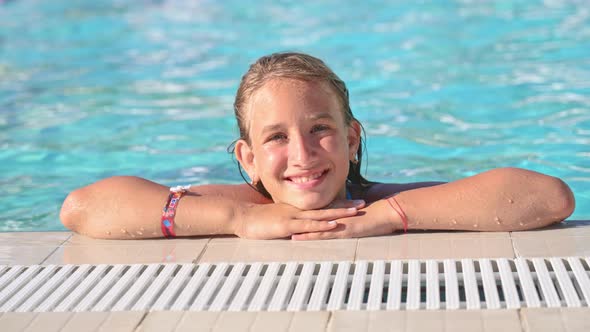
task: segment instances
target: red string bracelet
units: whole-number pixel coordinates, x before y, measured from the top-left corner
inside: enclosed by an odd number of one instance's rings
[[[404,229],[404,233],[407,233],[408,224],[408,220],[406,215],[400,205],[395,198],[395,194],[386,199],[389,204],[394,211],[399,215],[402,221]],[[392,201],[396,203],[394,204],[397,205],[397,209],[392,202]]]
[[[177,207],[180,200],[188,190],[190,187],[190,185],[186,186],[179,186],[170,188],[170,193],[168,197],[167,202],[163,210],[161,221],[161,228],[163,235],[167,238],[172,238],[176,237],[174,229],[174,221]]]

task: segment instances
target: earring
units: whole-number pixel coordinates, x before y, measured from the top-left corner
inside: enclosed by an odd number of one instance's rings
[[[257,182],[259,181],[251,180],[250,184],[254,186],[255,186],[259,183]]]
[[[351,160],[351,162],[353,165],[357,165],[359,161],[358,160],[356,156],[355,156],[353,160]]]

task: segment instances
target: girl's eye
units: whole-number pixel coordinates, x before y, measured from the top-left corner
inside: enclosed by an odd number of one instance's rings
[[[269,141],[277,141],[286,139],[286,135],[278,133],[279,134],[274,134],[269,137],[268,140]]]
[[[326,130],[330,128],[326,125],[316,125],[312,128],[312,132],[316,132]]]

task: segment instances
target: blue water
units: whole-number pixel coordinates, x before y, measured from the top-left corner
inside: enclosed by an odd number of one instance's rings
[[[69,191],[105,177],[124,174],[141,176],[164,184],[193,183],[240,183],[236,166],[225,147],[237,137],[231,104],[240,78],[253,60],[272,51],[293,50],[308,52],[325,60],[350,86],[353,111],[366,127],[369,166],[366,174],[371,180],[404,182],[428,180],[454,180],[495,167],[516,165],[563,178],[573,189],[578,203],[572,219],[590,219],[590,8],[586,1],[412,1],[321,1],[259,1],[255,7],[241,1],[123,1],[0,1],[0,231],[62,230],[58,209]]]

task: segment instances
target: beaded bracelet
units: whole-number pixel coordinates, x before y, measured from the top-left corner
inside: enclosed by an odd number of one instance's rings
[[[174,221],[177,207],[180,200],[184,195],[190,189],[190,185],[185,186],[178,186],[170,188],[170,193],[168,197],[167,202],[163,210],[161,221],[161,229],[164,237],[168,238],[172,238],[176,237],[174,229]]]
[[[396,193],[386,199],[389,204],[394,211],[399,215],[402,221],[404,229],[404,233],[407,233],[408,224],[408,220],[406,215],[400,205],[395,198]],[[398,208],[396,208],[392,202],[394,202],[397,207]]]

